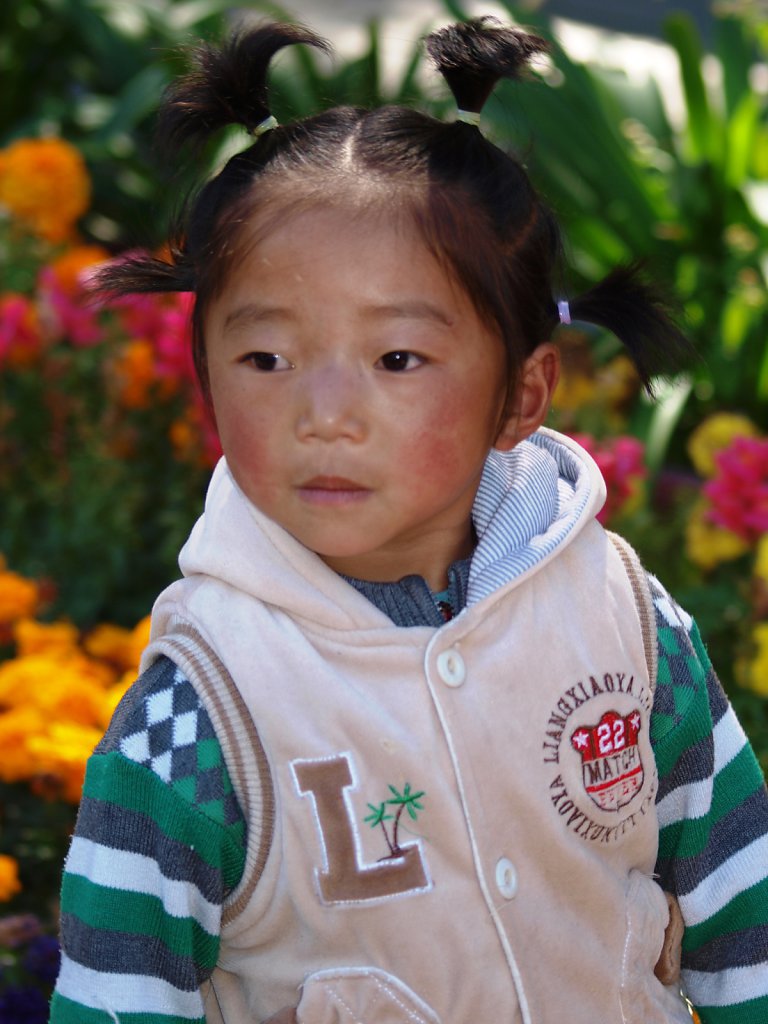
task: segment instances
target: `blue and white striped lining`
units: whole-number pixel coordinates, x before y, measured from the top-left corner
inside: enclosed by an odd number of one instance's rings
[[[492,451],[487,461],[473,508],[473,519],[479,540],[471,563],[467,600],[468,604],[478,602],[534,566],[561,544],[580,519],[590,503],[600,507],[596,500],[593,475],[587,467],[587,454],[581,459],[557,437],[541,432],[520,443],[511,452]]]

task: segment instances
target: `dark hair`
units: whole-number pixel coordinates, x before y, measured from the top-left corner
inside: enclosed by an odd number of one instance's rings
[[[562,260],[561,235],[554,216],[533,187],[521,163],[486,139],[475,125],[464,119],[446,123],[406,107],[388,106],[370,110],[341,106],[284,126],[272,127],[267,81],[270,59],[285,45],[301,43],[327,49],[326,43],[304,27],[271,23],[236,32],[219,49],[206,44],[193,51],[193,70],[170,88],[160,111],[159,134],[173,152],[193,148],[227,125],[240,124],[256,136],[253,143],[235,156],[191,201],[171,234],[171,263],[140,254],[115,263],[99,274],[98,286],[107,293],[188,290],[196,293],[193,333],[194,360],[203,391],[209,396],[203,322],[209,304],[222,288],[233,260],[252,239],[255,212],[263,228],[314,204],[353,206],[363,212],[382,209],[415,225],[431,252],[466,290],[481,317],[500,335],[506,350],[510,394],[514,392],[520,365],[539,343],[548,339],[560,320],[552,286]],[[625,343],[649,392],[655,374],[677,368],[689,348],[660,297],[631,267],[618,268],[589,292],[570,300],[570,317],[606,327]],[[532,56],[549,48],[542,38],[484,17],[436,31],[425,40],[429,55],[448,84],[460,110],[478,114],[499,79],[522,77]]]

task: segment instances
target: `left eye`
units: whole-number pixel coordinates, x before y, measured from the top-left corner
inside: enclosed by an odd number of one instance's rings
[[[415,353],[408,351],[394,351],[385,354],[378,361],[376,365],[381,368],[390,372],[399,372],[413,370],[424,363],[424,359]]]
[[[265,352],[250,352],[242,358],[241,362],[249,364],[258,371],[268,373],[283,370],[293,369],[293,365],[284,357],[278,354]]]

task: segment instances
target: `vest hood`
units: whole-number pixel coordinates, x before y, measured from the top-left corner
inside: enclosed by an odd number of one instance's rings
[[[598,514],[605,500],[605,485],[599,470],[587,452],[571,439],[544,428],[509,452],[490,452],[472,511],[478,541],[470,569],[468,604],[474,604],[522,574],[546,562]],[[204,509],[180,554],[179,563],[183,576],[209,575],[290,615],[332,629],[360,629],[395,628],[388,618],[315,555],[259,510],[241,493],[223,457],[213,472]]]

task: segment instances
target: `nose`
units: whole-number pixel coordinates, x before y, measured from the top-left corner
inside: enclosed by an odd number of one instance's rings
[[[297,421],[297,434],[300,440],[314,439],[331,442],[339,439],[362,440],[366,433],[365,402],[361,375],[348,368],[335,364],[316,368],[304,375],[300,387],[300,397]]]

